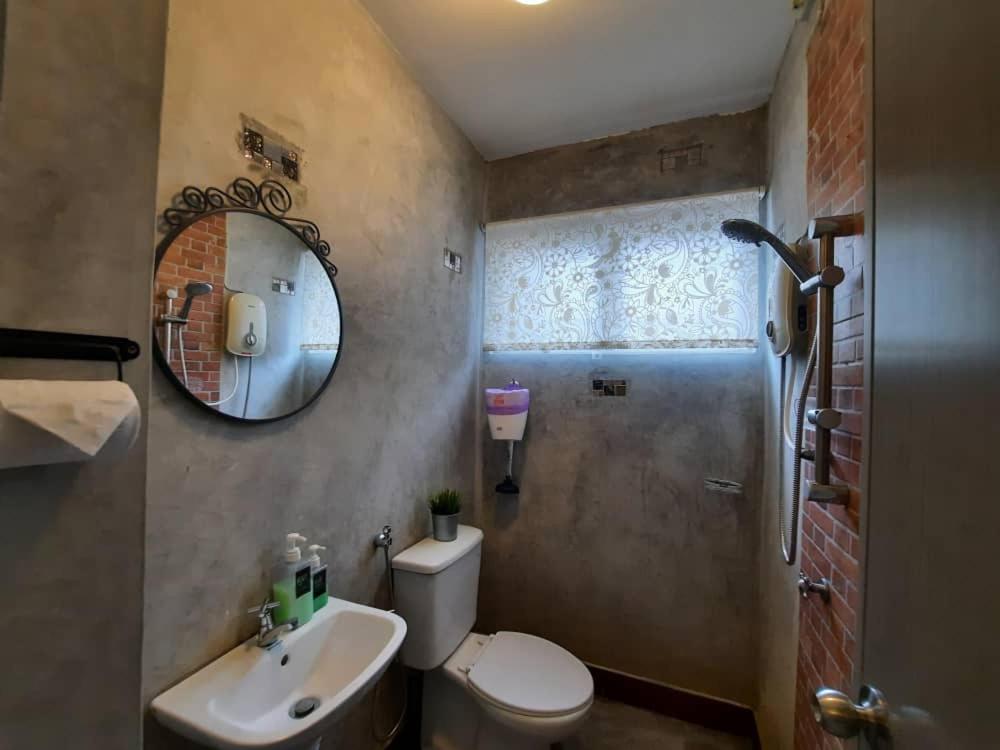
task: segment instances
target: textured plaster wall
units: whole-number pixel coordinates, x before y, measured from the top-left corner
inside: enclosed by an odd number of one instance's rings
[[[166,3],[160,0],[124,3],[111,0],[0,3],[7,12],[7,35],[0,106],[0,326],[124,335],[143,343],[143,356],[125,365],[125,376],[147,417],[150,358],[148,347],[153,225]],[[132,750],[140,745],[139,702],[146,438],[143,434],[126,459],[0,471],[0,589],[4,606],[4,681],[0,693],[0,748]],[[0,359],[0,378],[106,379],[115,377],[112,364]]]
[[[760,353],[606,353],[597,361],[588,354],[497,353],[484,355],[483,385],[497,386],[514,376],[533,391],[526,438],[517,447],[515,475],[522,489],[519,497],[497,495],[492,488],[504,475],[506,449],[483,429],[484,470],[477,519],[486,530],[478,625],[485,633],[506,628],[548,637],[589,662],[750,705],[756,700],[756,577],[761,470],[762,392]],[[593,397],[590,390],[593,377],[624,377],[631,383],[628,397]],[[702,485],[707,476],[743,482],[744,495],[709,494]]]
[[[412,78],[372,21],[354,0],[301,1],[278,33],[258,33],[238,19],[274,16],[274,6],[259,0],[225,0],[171,3],[158,194],[161,209],[183,185],[223,185],[240,175],[254,176],[237,147],[241,112],[269,126],[303,148],[302,187],[294,189],[295,213],[313,219],[332,243],[344,313],[344,353],[330,389],[306,412],[286,422],[249,428],[226,423],[186,402],[158,372],[154,373],[150,421],[143,689],[145,701],[253,633],[254,624],[244,611],[264,595],[285,531],[296,530],[329,547],[331,593],[336,596],[387,606],[384,564],[370,542],[384,522],[395,526],[397,551],[429,532],[423,497],[432,490],[451,485],[471,495],[475,468],[479,314],[477,280],[483,257],[479,229],[485,168],[479,155]],[[366,702],[326,738],[325,747],[363,748],[370,744]],[[148,719],[147,748],[183,747]],[[441,251],[446,242],[465,257],[463,275],[442,268]]]
[[[797,565],[787,566],[782,558],[778,535],[778,494],[790,509],[792,451],[786,448],[780,430],[779,411],[781,400],[780,360],[767,353],[764,358],[765,378],[764,486],[761,506],[760,577],[760,631],[759,690],[757,720],[763,746],[775,750],[792,750],[798,619]],[[768,191],[765,199],[766,225],[786,241],[793,242],[805,231],[809,218],[806,202],[807,116],[807,77],[806,52],[818,13],[811,5],[795,28],[782,62],[769,106],[768,147]],[[769,277],[777,262],[774,253],[766,253],[766,265]],[[804,353],[800,350],[793,354],[801,372],[804,365]],[[779,474],[779,451],[783,451],[785,471]],[[791,360],[785,364],[790,379]]]
[[[706,117],[661,125],[643,130],[544,150],[490,162],[488,175],[487,221],[497,221],[755,187],[764,183],[764,143],[767,120],[766,107],[737,114]],[[678,159],[672,169],[670,158],[662,159],[659,151],[690,147],[702,143],[700,164],[690,164],[687,155]]]

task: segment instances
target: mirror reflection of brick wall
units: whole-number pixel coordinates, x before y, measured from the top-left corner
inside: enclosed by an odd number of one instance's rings
[[[156,321],[166,310],[166,291],[173,287],[179,294],[174,303],[174,314],[178,313],[183,305],[186,285],[191,282],[208,282],[214,286],[210,294],[196,297],[192,306],[188,324],[183,327],[184,352],[188,379],[188,390],[203,401],[218,401],[220,397],[221,363],[223,354],[225,325],[223,314],[227,237],[225,214],[217,214],[199,220],[186,229],[170,245],[156,275],[154,291],[154,314]],[[173,372],[183,383],[183,371],[175,326],[168,361]],[[157,326],[162,346],[165,341],[163,326]]]

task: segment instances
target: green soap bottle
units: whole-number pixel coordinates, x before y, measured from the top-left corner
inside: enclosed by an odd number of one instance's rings
[[[293,532],[286,535],[286,547],[284,555],[284,562],[276,567],[272,585],[274,600],[279,604],[275,612],[275,623],[280,625],[295,618],[298,627],[305,625],[311,619],[313,611],[312,578],[309,562],[303,560],[299,543],[305,543],[306,537]]]
[[[326,547],[314,544],[309,546],[308,550],[311,554],[308,560],[310,565],[312,580],[313,604],[313,613],[324,607],[328,602],[329,596],[328,592],[327,571],[327,565],[323,564],[319,556],[318,551],[322,550],[326,551]]]

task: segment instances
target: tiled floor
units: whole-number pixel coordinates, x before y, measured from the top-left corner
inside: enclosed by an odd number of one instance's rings
[[[589,719],[576,739],[563,743],[563,750],[750,750],[752,744],[749,740],[717,732],[641,709],[598,698],[595,702]]]

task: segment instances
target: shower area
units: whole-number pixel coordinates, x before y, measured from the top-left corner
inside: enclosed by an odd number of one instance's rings
[[[811,5],[795,26],[767,107],[738,114],[697,119],[488,163],[486,213],[486,295],[482,385],[499,389],[513,379],[532,392],[528,424],[512,463],[520,494],[498,494],[496,483],[509,473],[505,448],[483,430],[480,492],[474,522],[486,531],[480,612],[483,627],[533,632],[559,642],[597,668],[754,709],[756,731],[767,748],[819,747],[823,740],[811,717],[811,686],[851,690],[859,600],[859,529],[865,233],[863,5],[851,2]],[[560,321],[540,348],[509,317],[523,302],[523,285],[558,287],[563,300],[574,293],[573,264],[600,233],[628,227],[605,251],[592,250],[599,265],[644,245],[639,235],[657,222],[618,218],[614,211],[659,212],[686,231],[711,231],[734,251],[726,267],[701,269],[732,292],[725,299],[726,333],[693,333],[686,345],[661,345],[640,301],[605,314],[609,330],[627,317],[642,329],[635,343],[570,345],[558,338],[576,336],[577,320]],[[639,158],[654,144],[687,144],[677,169],[649,169]],[[740,198],[749,204],[718,213],[699,206],[689,221],[686,203]],[[815,82],[827,77],[847,81],[839,99],[831,99]],[[548,259],[557,245],[569,248],[569,271]],[[510,250],[533,242],[540,247],[534,264]],[[615,270],[593,284],[602,290],[620,282]],[[634,285],[663,295],[664,278]],[[741,313],[753,319],[748,332],[731,326]],[[669,259],[668,238],[647,243]],[[734,271],[741,258],[752,258],[753,273]],[[506,287],[504,279],[521,274],[521,291]],[[543,316],[549,302],[539,294],[535,308]],[[847,48],[837,42],[849,28],[853,34]],[[610,164],[593,155],[614,153]]]

